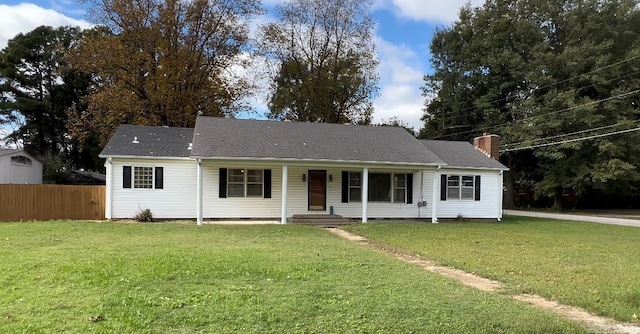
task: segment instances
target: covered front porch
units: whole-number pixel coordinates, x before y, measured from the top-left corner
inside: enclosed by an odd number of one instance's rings
[[[196,159],[197,177],[196,210],[198,226],[207,218],[220,218],[277,219],[283,224],[290,222],[294,216],[307,215],[324,215],[335,214],[352,220],[356,219],[366,223],[369,218],[432,218],[432,209],[418,203],[432,202],[435,177],[435,168],[420,166],[385,164],[354,164],[331,162],[287,161],[249,161],[206,159]]]

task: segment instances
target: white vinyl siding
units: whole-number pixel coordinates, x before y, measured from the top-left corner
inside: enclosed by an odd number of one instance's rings
[[[282,165],[259,166],[251,167],[238,162],[222,163],[205,161],[203,172],[203,218],[262,218],[280,220],[282,173]],[[331,205],[334,209],[334,213],[349,218],[360,218],[362,214],[362,202],[341,203],[342,195],[342,171],[354,169],[352,168],[305,166],[289,166],[288,168],[287,215],[288,219],[297,214],[321,213],[329,213]],[[219,198],[219,168],[236,169],[272,169],[272,198],[253,197],[241,198],[235,197]],[[413,197],[413,204],[382,202],[368,202],[368,218],[423,218],[427,219],[431,217],[431,185],[434,171],[424,170],[423,192],[422,197],[420,191],[420,172],[414,172]],[[326,211],[308,211],[308,178],[302,178],[308,175],[309,170],[327,170],[327,190]],[[428,202],[427,207],[418,207],[416,202],[421,199]],[[394,170],[374,170],[374,172],[391,174]],[[411,170],[402,170],[398,173],[411,173]]]
[[[112,218],[132,218],[140,208],[149,208],[156,218],[196,218],[196,162],[191,160],[117,159],[113,158]],[[203,215],[205,219],[215,218],[228,219],[253,218],[280,220],[281,210],[282,166],[275,163],[265,164],[236,161],[225,162],[215,161],[203,161]],[[437,197],[437,217],[442,218],[455,218],[459,215],[469,218],[498,218],[502,184],[499,171],[466,170],[462,169],[443,169],[437,172],[437,184],[433,184],[435,168],[420,169],[384,168],[377,169],[369,167],[370,174],[392,174],[392,193],[407,191],[406,174],[413,173],[412,203],[396,202],[369,202],[367,216],[371,219],[392,218],[418,218],[430,220],[433,206],[433,186],[437,187],[438,197],[440,193],[440,175],[481,175],[481,201],[442,201]],[[349,218],[362,218],[362,203],[351,198],[349,203],[342,203],[342,171],[356,172],[358,168],[338,166],[320,167],[311,164],[307,166],[288,165],[287,218],[300,214],[308,214],[308,179],[302,177],[312,170],[327,170],[327,183],[326,214],[332,206],[334,213]],[[271,198],[256,196],[219,198],[220,168],[254,170],[271,169]],[[122,189],[122,165],[135,166],[164,167],[164,189]],[[362,181],[353,179],[349,181],[349,196],[356,197]],[[405,183],[403,189],[401,180],[395,177],[403,174]],[[420,207],[416,204],[425,200],[427,207]],[[252,179],[255,185],[266,180]],[[260,184],[261,194],[264,185]]]
[[[432,181],[433,183],[433,169],[426,169],[422,171],[416,170],[416,171],[405,169],[378,169],[370,168],[369,173],[370,178],[372,174],[403,175],[405,181],[407,173],[413,173],[413,184],[412,203],[405,203],[406,198],[399,202],[389,202],[391,201],[379,202],[369,201],[367,207],[367,215],[369,219],[396,218],[413,218],[430,219],[431,215]],[[349,171],[350,179],[354,173],[361,174],[353,168],[329,168],[326,173],[333,175],[333,182],[328,184],[327,211],[331,205],[334,207],[334,213],[349,218],[361,218],[362,214],[362,203],[353,201],[353,196],[351,196],[348,203],[342,203],[341,184],[341,179],[342,171]],[[427,201],[427,207],[418,207],[418,201]],[[371,177],[368,185],[371,187]],[[352,189],[350,189],[350,196],[352,194]],[[421,176],[423,179],[421,183]]]
[[[449,195],[449,175],[454,176],[469,176],[466,181],[460,180],[460,193],[465,192],[470,193],[470,197],[464,200],[438,200],[436,212],[438,218],[455,218],[459,217],[470,218],[501,218],[501,207],[502,177],[499,171],[470,170],[460,169],[440,169],[439,175],[447,175],[447,192]],[[474,201],[474,187],[475,175],[479,175],[481,179],[480,194],[480,201]],[[474,179],[473,182],[468,178]]]
[[[120,159],[112,158],[112,219],[132,218],[141,209],[149,208],[155,218],[186,218],[193,219],[196,215],[196,162],[192,160],[131,159]],[[123,166],[134,166],[151,168],[155,174],[155,167],[163,167],[163,189],[156,189],[134,188],[132,182],[132,188],[123,188]],[[132,174],[135,174],[135,168],[132,167]]]
[[[203,161],[203,215],[204,219],[212,218],[231,219],[253,218],[278,220],[281,212],[281,179],[282,171],[281,166],[248,166],[239,162],[217,162]],[[247,185],[251,188],[248,192],[246,197],[242,196],[238,197],[231,196],[230,182],[235,170],[254,170],[255,172],[247,173]],[[271,198],[263,198],[264,169],[271,169],[272,187]],[[220,168],[227,169],[227,198],[220,198]],[[235,177],[233,182],[240,182],[240,177]],[[197,203],[193,201],[194,209]],[[244,193],[244,180],[242,189]]]
[[[43,170],[42,163],[35,159],[26,156],[24,151],[18,151],[15,153],[11,153],[1,156],[0,157],[0,184],[41,184],[43,179]],[[28,161],[32,162],[30,165]]]

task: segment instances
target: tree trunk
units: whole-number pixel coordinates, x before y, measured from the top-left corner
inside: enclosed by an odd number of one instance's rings
[[[511,209],[515,208],[514,201],[514,180],[513,173],[509,171],[502,174],[504,175],[503,179],[506,191],[503,198],[503,207],[506,209]]]
[[[558,211],[562,210],[562,205],[563,199],[562,195],[563,191],[562,187],[557,187],[555,190],[554,196],[554,200],[553,209]]]

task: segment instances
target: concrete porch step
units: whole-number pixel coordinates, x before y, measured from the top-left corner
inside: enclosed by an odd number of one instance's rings
[[[308,225],[328,227],[344,225],[353,224],[357,223],[350,220],[339,215],[321,214],[303,214],[299,215],[294,215],[289,223],[295,224]]]

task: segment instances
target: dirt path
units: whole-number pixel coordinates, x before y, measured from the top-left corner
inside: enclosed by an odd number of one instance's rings
[[[578,307],[563,305],[553,301],[534,295],[509,295],[512,299],[529,304],[544,310],[552,312],[567,319],[578,322],[584,325],[587,329],[599,332],[608,333],[640,334],[640,326],[626,323],[619,323],[612,319],[598,316]],[[363,244],[396,257],[397,258],[408,263],[416,264],[432,272],[455,279],[464,284],[481,290],[490,292],[500,291],[503,287],[502,283],[459,270],[438,265],[431,261],[426,260],[413,256],[396,252],[371,243],[364,237],[347,232],[338,228],[327,228],[327,230],[346,239]]]

